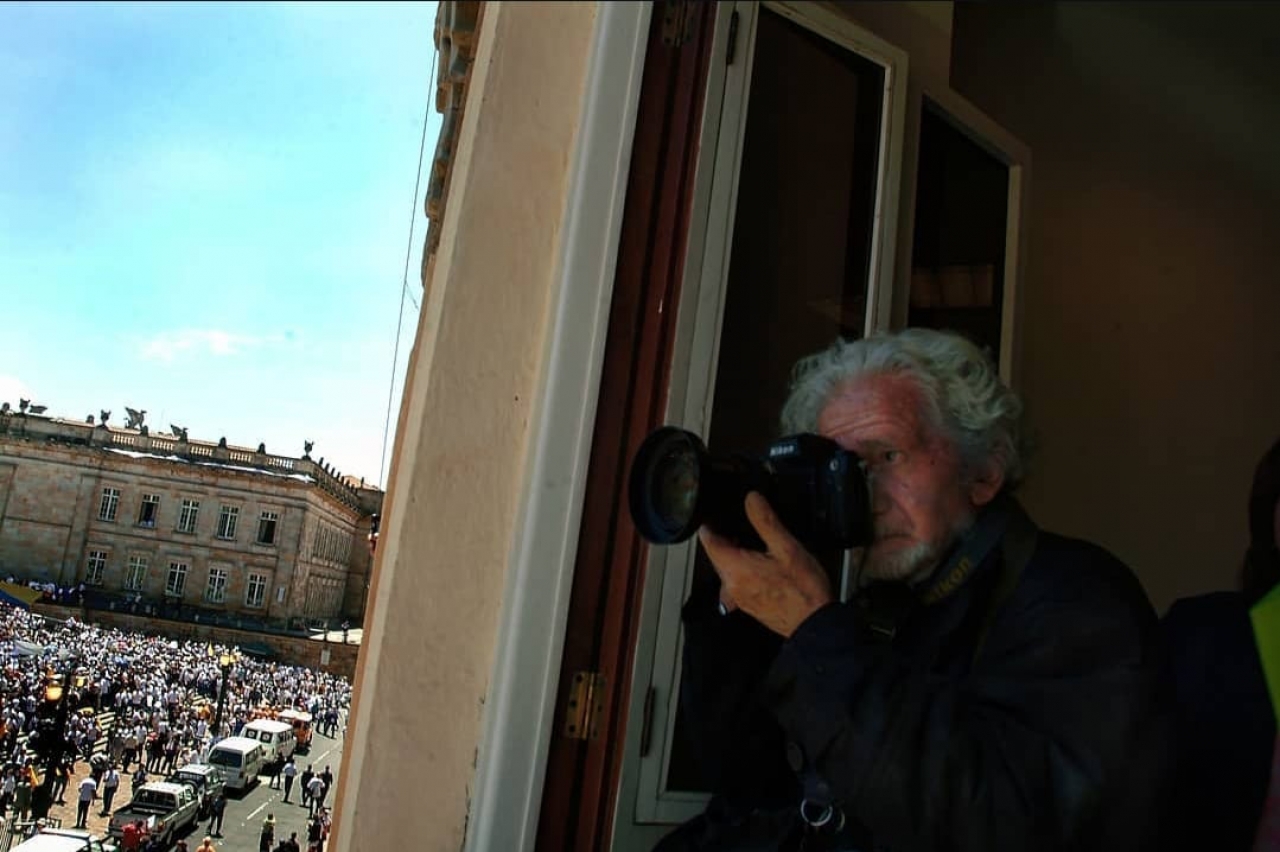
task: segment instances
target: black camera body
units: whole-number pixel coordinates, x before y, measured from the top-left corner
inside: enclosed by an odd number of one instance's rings
[[[761,457],[711,455],[698,435],[669,425],[650,434],[638,449],[630,472],[629,491],[631,517],[642,536],[655,544],[671,544],[686,540],[703,524],[746,547],[761,550],[765,548],[745,515],[744,500],[749,491],[762,493],[791,534],[812,552],[863,546],[870,542],[872,530],[869,491],[859,457],[825,437],[807,433],[784,437],[769,445]]]

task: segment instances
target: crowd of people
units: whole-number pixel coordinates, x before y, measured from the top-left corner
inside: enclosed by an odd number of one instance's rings
[[[67,787],[79,760],[89,762],[89,773],[78,789],[77,827],[85,826],[90,804],[100,799],[104,815],[111,809],[124,778],[135,788],[148,780],[148,773],[164,775],[185,764],[199,760],[217,740],[232,735],[264,708],[297,708],[311,713],[320,729],[335,733],[352,696],[347,679],[321,671],[236,655],[235,649],[203,642],[173,640],[87,624],[74,619],[59,622],[15,607],[0,607],[0,784],[0,818],[26,820],[31,816],[45,765],[33,756],[41,752],[41,738],[54,736],[46,693],[51,674],[60,676],[68,703],[64,758],[53,760],[52,800],[64,805]],[[223,675],[219,660],[229,653],[234,661],[227,674],[220,728],[213,730]],[[112,719],[104,731],[102,718]]]
[[[42,593],[42,601],[61,604],[79,604],[83,602],[85,590],[84,582],[74,586],[60,586],[50,581],[42,581],[33,579],[23,582],[11,574],[6,577],[6,582],[16,585],[25,585],[31,589]]]

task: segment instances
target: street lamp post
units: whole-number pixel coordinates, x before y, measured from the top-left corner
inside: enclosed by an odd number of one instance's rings
[[[230,674],[235,662],[235,657],[228,653],[223,653],[219,659],[219,664],[222,674],[211,739],[211,743],[216,742],[220,735],[224,708]]]
[[[32,798],[32,809],[33,819],[46,818],[52,804],[55,773],[60,767],[67,751],[65,735],[70,706],[67,700],[67,692],[73,682],[77,665],[73,658],[59,681],[57,674],[51,674],[46,683],[45,700],[55,705],[52,727],[46,726],[41,732],[40,749],[46,758],[44,776],[41,784],[34,792]]]

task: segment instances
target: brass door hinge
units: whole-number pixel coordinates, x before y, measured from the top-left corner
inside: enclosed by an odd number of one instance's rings
[[[580,671],[575,673],[571,682],[565,711],[564,736],[569,739],[594,740],[598,735],[599,718],[603,710],[605,693],[605,679],[603,675],[595,672]]]

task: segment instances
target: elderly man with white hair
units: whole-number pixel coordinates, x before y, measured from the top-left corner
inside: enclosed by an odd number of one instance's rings
[[[1162,793],[1164,730],[1156,616],[1135,576],[1118,559],[1094,544],[1040,530],[1011,495],[1024,473],[1022,405],[981,351],[957,334],[913,329],[835,345],[797,364],[783,415],[783,433],[818,433],[858,456],[868,483],[872,539],[851,555],[856,577],[850,599],[841,601],[820,561],[790,533],[760,493],[748,494],[744,511],[765,548],[746,548],[704,526],[699,534],[716,576],[696,585],[684,609],[686,640],[682,714],[714,797],[705,813],[664,839],[658,850],[781,850],[1019,852],[1139,850],[1152,847]]]

